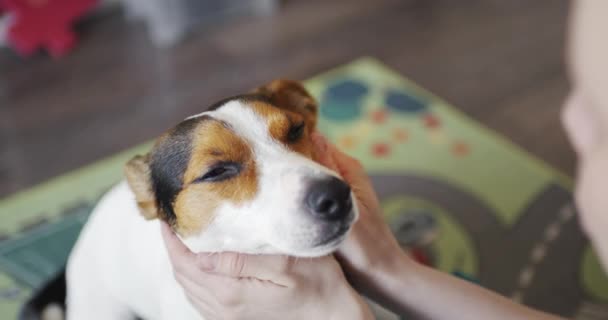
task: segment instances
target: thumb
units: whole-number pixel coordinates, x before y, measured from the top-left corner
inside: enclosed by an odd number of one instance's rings
[[[327,153],[331,155],[333,162],[335,165],[336,169],[343,178],[350,184],[359,184],[367,180],[367,175],[361,163],[356,159],[339,150],[336,146],[332,144],[328,144]]]
[[[211,254],[203,253],[198,254],[198,264],[200,268],[207,272],[234,278],[253,278],[275,282],[279,282],[283,281],[293,265],[294,259],[287,256],[277,255],[256,255],[228,252],[216,253]]]
[[[329,143],[326,138],[319,133],[319,132],[314,131],[311,137],[313,144],[315,152],[316,157],[316,161],[322,165],[332,170],[337,170],[336,162],[335,164],[333,156],[329,151]]]
[[[177,236],[165,221],[160,221],[161,229],[161,233],[169,256],[173,264],[179,266],[187,265],[194,257],[194,253],[187,247],[183,243]]]

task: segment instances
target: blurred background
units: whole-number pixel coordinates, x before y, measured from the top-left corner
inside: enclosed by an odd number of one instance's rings
[[[563,61],[564,35],[568,5],[567,1],[438,0],[428,1],[402,0],[300,1],[296,0],[208,1],[125,1],[114,0],[85,14],[74,26],[78,39],[71,51],[54,59],[42,50],[24,58],[8,48],[0,49],[0,195],[6,195],[152,138],[190,114],[198,113],[218,99],[245,91],[278,77],[302,80],[364,55],[373,56],[454,105],[485,125],[505,135],[527,150],[572,175],[574,159],[559,124],[559,107],[568,89]],[[179,23],[185,18],[189,27],[181,40],[162,40],[163,29]],[[187,9],[190,4],[203,16],[194,22]]]
[[[401,244],[419,261],[479,284],[534,307],[579,319],[605,319],[608,315],[608,282],[576,221],[570,192],[576,161],[560,125],[560,109],[568,91],[564,53],[569,2],[549,0],[347,0],[223,0],[0,0],[0,222],[0,270],[0,313],[15,317],[26,301],[46,287],[55,274],[61,287],[61,267],[82,224],[101,193],[120,177],[122,164],[134,153],[146,151],[146,143],[189,115],[200,113],[217,100],[249,90],[277,78],[300,79],[321,103],[320,130],[346,151],[360,158],[371,174],[389,221]],[[380,319],[397,319],[378,310]]]

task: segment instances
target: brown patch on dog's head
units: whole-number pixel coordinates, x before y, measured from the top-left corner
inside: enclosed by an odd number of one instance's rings
[[[312,130],[308,121],[306,121],[306,117],[298,113],[285,109],[280,109],[267,103],[259,101],[251,103],[251,109],[265,120],[268,126],[270,135],[273,139],[282,143],[291,150],[299,153],[309,158],[313,158],[313,146],[310,137]]]
[[[313,147],[310,136],[316,128],[318,110],[318,106],[315,100],[301,84],[295,81],[289,80],[276,80],[255,90],[254,93],[265,97],[268,101],[257,101],[252,103],[252,107],[256,113],[265,118],[269,128],[271,136],[276,140],[281,142],[294,151],[304,155],[309,158],[313,158]]]
[[[186,120],[159,138],[150,154],[145,156],[137,156],[128,162],[125,171],[128,183],[134,193],[142,215],[148,219],[158,218],[167,222],[182,236],[192,235],[203,230],[213,219],[215,210],[220,203],[229,202],[237,205],[254,197],[257,189],[257,176],[252,152],[246,142],[234,133],[223,122],[204,116]]]
[[[253,92],[267,98],[271,104],[279,108],[302,115],[305,119],[308,130],[312,131],[316,129],[317,116],[318,112],[318,106],[315,100],[300,83],[292,80],[279,79],[273,81],[268,84],[258,88]]]
[[[223,123],[219,121],[208,121],[198,126],[192,135],[192,154],[183,178],[183,188],[176,198],[174,208],[178,221],[176,229],[183,235],[193,234],[205,228],[213,218],[213,213],[220,204],[226,202],[238,205],[253,198],[257,192],[258,182],[256,171],[256,166],[252,151],[247,143],[233,132]],[[230,179],[221,179],[221,173],[226,170],[231,170]],[[208,177],[209,172],[216,173],[216,178]]]
[[[213,220],[217,208],[223,203],[238,205],[254,198],[258,190],[258,180],[254,154],[247,142],[235,133],[229,125],[208,115],[203,115],[184,120],[159,138],[148,155],[135,157],[126,164],[125,173],[128,183],[134,194],[139,208],[143,216],[148,219],[158,218],[168,222],[180,235],[185,236],[201,233]],[[316,102],[298,82],[286,80],[277,80],[255,90],[252,94],[230,98],[217,103],[214,108],[220,108],[229,101],[236,100],[251,108],[267,122],[272,138],[284,144],[291,150],[310,158],[314,158],[312,142],[310,136],[315,129],[318,109]]]

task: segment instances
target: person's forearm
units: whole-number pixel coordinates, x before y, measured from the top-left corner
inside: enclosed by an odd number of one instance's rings
[[[377,273],[373,299],[398,313],[413,315],[422,319],[548,319],[561,319],[558,317],[537,311],[516,303],[498,294],[463,280],[413,262],[405,257],[390,265],[386,270],[378,270]]]

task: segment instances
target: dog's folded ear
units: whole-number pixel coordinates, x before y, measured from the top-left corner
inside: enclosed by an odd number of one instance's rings
[[[127,182],[134,194],[139,209],[142,215],[147,219],[154,219],[158,217],[158,208],[152,187],[150,171],[150,156],[148,155],[143,156],[137,155],[127,163],[124,170]]]
[[[316,125],[318,109],[318,106],[315,100],[299,82],[291,80],[278,79],[256,89],[254,93],[262,95],[269,99],[271,103],[278,107],[291,111],[299,113],[303,115],[307,121],[307,125],[310,130],[314,130]]]

